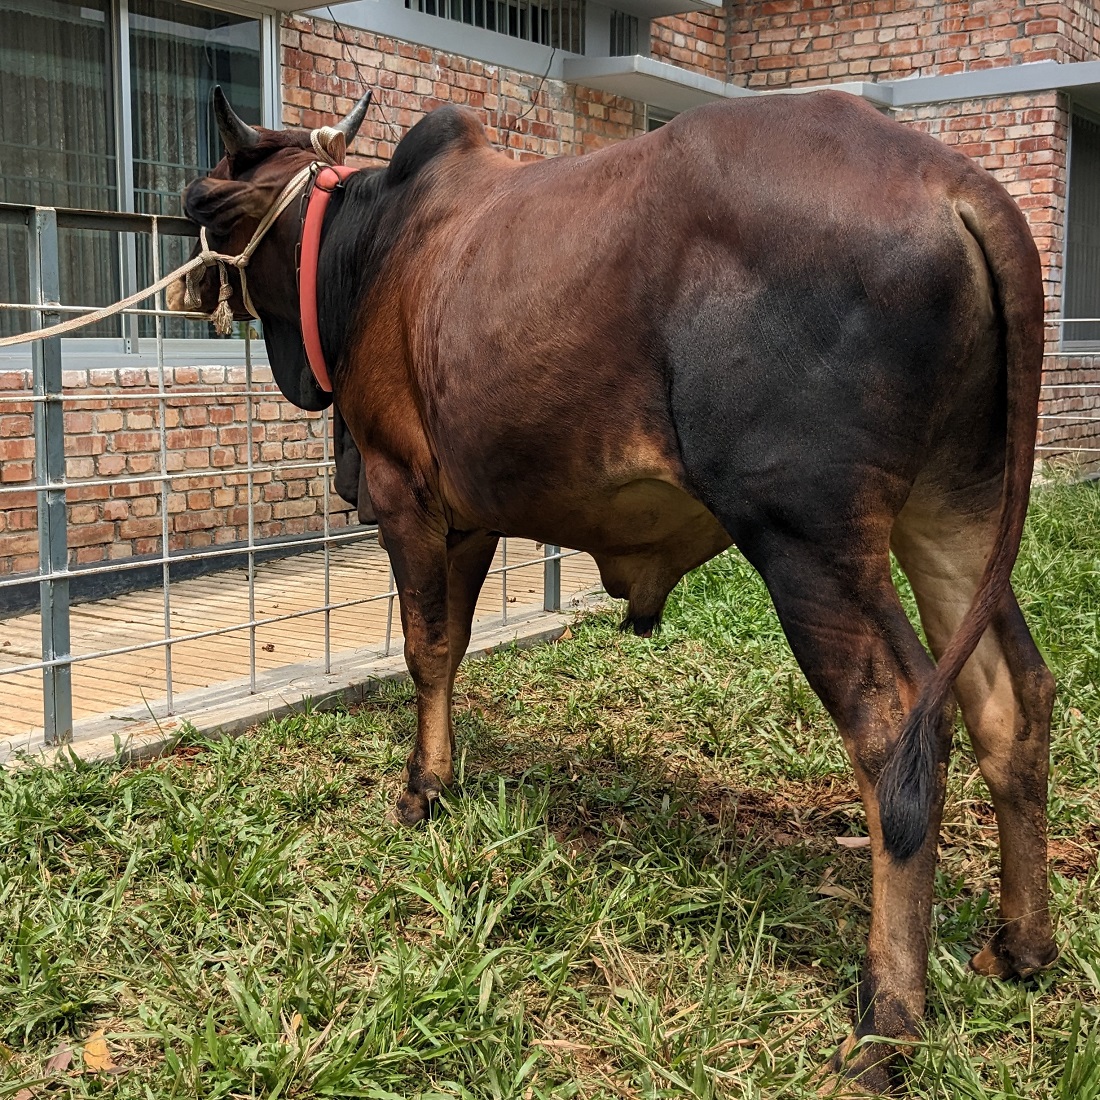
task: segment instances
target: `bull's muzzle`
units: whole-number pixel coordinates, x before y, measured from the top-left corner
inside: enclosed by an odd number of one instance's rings
[[[165,298],[167,309],[174,312],[182,312],[186,311],[185,298],[186,291],[184,279],[177,279],[168,285],[165,291]]]

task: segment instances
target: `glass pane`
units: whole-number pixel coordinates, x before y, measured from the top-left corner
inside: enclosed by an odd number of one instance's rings
[[[1063,314],[1065,318],[1091,318],[1089,323],[1065,323],[1063,335],[1065,342],[1086,342],[1093,344],[1100,342],[1100,325],[1095,319],[1100,318],[1100,125],[1076,114],[1073,118],[1069,190],[1069,204],[1066,235],[1066,263]]]
[[[260,25],[257,20],[177,2],[158,0],[130,0],[131,95],[133,118],[135,205],[139,213],[182,215],[180,195],[186,184],[209,171],[223,155],[210,101],[212,87],[219,83],[242,120],[258,125],[261,111],[260,58]],[[181,264],[190,253],[193,240],[171,237],[162,243],[161,273]],[[207,337],[213,332],[206,322],[167,321],[165,336]],[[139,238],[139,281],[144,285],[153,280],[147,239]],[[152,318],[143,319],[142,335],[153,334]]]
[[[5,0],[0,6],[0,202],[117,210],[114,132],[110,84],[107,0]],[[66,304],[101,305],[117,300],[119,283],[115,245],[111,236],[72,231],[61,235],[61,298]],[[26,301],[29,295],[26,233],[21,227],[0,227],[0,301]],[[0,335],[31,328],[32,316],[0,310]],[[109,322],[84,331],[88,336],[117,334],[118,324]]]

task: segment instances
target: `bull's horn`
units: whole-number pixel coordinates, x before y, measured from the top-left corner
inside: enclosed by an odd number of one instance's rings
[[[213,107],[219,131],[227,153],[231,155],[245,149],[254,147],[260,140],[260,133],[241,120],[233,110],[219,85],[215,85],[212,94]]]
[[[371,100],[372,91],[368,89],[343,120],[337,123],[335,128],[344,134],[346,141],[346,145],[350,147],[362,123]]]

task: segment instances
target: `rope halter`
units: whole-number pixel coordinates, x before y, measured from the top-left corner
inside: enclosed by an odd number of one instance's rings
[[[116,315],[157,293],[178,279],[183,277],[185,287],[184,304],[189,310],[199,306],[198,271],[218,264],[220,281],[218,304],[211,318],[217,332],[223,336],[232,333],[233,316],[229,301],[231,291],[226,268],[231,265],[239,270],[244,305],[251,316],[259,319],[248,290],[245,271],[253,253],[274,222],[312,181],[314,174],[325,164],[332,165],[343,164],[347,138],[338,128],[326,126],[313,130],[310,136],[311,145],[318,159],[301,170],[286,184],[273,205],[261,221],[245,249],[235,256],[217,252],[210,248],[205,227],[200,229],[201,252],[149,286],[112,304],[57,324],[0,339],[0,348],[15,346],[41,339],[58,337]]]
[[[228,280],[227,266],[235,267],[239,272],[242,299],[246,310],[254,319],[259,319],[248,290],[246,270],[255,250],[280,215],[293,203],[312,180],[315,173],[322,165],[343,163],[346,136],[335,127],[326,126],[312,130],[310,136],[311,145],[319,160],[308,165],[295,174],[283,188],[276,200],[261,220],[245,248],[237,255],[222,254],[210,248],[205,227],[200,228],[200,252],[195,259],[202,262],[186,272],[184,304],[188,309],[198,309],[200,302],[198,284],[202,277],[199,273],[216,264],[219,270],[218,303],[211,315],[211,321],[218,335],[227,336],[232,332],[234,317],[229,302],[232,290]]]

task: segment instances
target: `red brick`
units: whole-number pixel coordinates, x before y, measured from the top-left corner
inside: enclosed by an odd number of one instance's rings
[[[120,537],[130,539],[159,536],[163,528],[159,516],[151,518],[134,518],[125,520],[119,523],[118,530]]]
[[[10,438],[0,439],[0,463],[4,464],[16,460],[33,458],[35,452],[33,438]]]
[[[102,523],[91,523],[80,526],[69,526],[67,533],[67,540],[70,548],[85,546],[106,544],[114,540],[115,532],[114,523],[104,522]]]
[[[121,452],[140,452],[159,451],[160,442],[158,433],[151,431],[122,431],[114,434],[111,438],[112,451]]]

